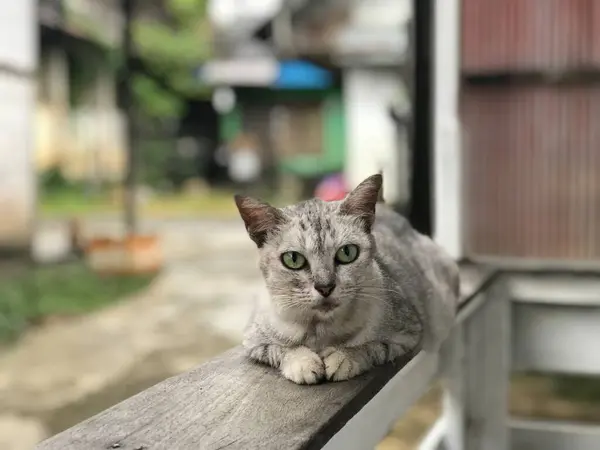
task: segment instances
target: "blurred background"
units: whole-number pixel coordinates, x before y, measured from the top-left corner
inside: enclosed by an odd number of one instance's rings
[[[409,217],[418,230],[449,240],[444,232],[460,225],[450,250],[454,255],[492,263],[542,265],[554,261],[593,266],[600,256],[600,155],[597,120],[600,115],[600,3],[593,0],[461,0],[459,66],[433,64],[434,17],[431,0],[23,0],[0,2],[0,449],[23,450],[167,377],[190,368],[239,343],[250,308],[249,294],[259,282],[254,245],[247,237],[232,200],[233,192],[246,192],[281,205],[313,196],[337,200],[366,176],[383,170],[385,201]],[[511,407],[514,414],[600,422],[600,381],[591,378],[543,377],[527,374],[514,377]],[[439,392],[435,387],[380,445],[381,449],[411,449],[439,413]],[[456,117],[439,116],[431,95],[445,97],[444,76],[460,84]],[[459,136],[435,137],[440,120],[451,132],[455,120]],[[433,187],[449,174],[457,189]],[[455,152],[443,161],[437,148],[446,146]]]

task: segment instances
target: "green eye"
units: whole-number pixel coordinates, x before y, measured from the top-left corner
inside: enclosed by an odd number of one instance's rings
[[[348,264],[354,262],[357,258],[359,254],[359,249],[356,245],[352,244],[341,246],[336,253],[335,258],[336,262],[343,264]]]
[[[306,258],[298,252],[292,251],[288,251],[290,252],[283,253],[281,257],[282,263],[288,268],[294,270],[299,270],[303,268],[306,264]]]

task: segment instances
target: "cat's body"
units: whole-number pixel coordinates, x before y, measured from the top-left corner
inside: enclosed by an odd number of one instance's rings
[[[343,380],[351,378],[376,365],[391,361],[402,355],[422,349],[435,349],[447,335],[452,325],[458,298],[458,270],[454,262],[428,238],[417,233],[406,220],[383,205],[375,207],[382,177],[374,176],[364,182],[343,201],[331,202],[311,200],[279,210],[247,198],[238,198],[238,206],[251,236],[258,246],[261,256],[260,268],[265,279],[265,289],[258,296],[254,313],[245,334],[244,344],[250,358],[280,369],[284,376],[298,383],[315,383],[322,379]],[[282,257],[290,258],[291,253],[305,265],[292,261],[293,269],[287,267]]]

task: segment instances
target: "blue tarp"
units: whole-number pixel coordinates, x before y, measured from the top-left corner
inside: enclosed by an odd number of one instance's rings
[[[274,89],[307,89],[316,90],[329,88],[333,83],[333,77],[331,72],[307,61],[297,60],[277,61],[276,70],[273,71],[272,78],[268,76],[264,80],[264,87]],[[207,82],[211,84],[218,85],[223,84],[235,86],[257,86],[256,77],[252,78],[252,82],[245,82],[243,70],[237,72],[233,83],[231,75],[221,83],[219,79],[208,80],[204,77],[203,68],[199,67],[196,71],[196,77],[202,82]]]
[[[332,74],[327,70],[305,61],[297,60],[291,60],[289,61],[281,61],[279,67],[279,74],[273,87],[280,89],[325,89],[331,86],[333,82]]]

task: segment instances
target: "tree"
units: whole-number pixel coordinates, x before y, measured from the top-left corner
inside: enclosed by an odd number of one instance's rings
[[[134,40],[138,55],[148,73],[138,73],[134,79],[134,92],[142,112],[151,117],[173,117],[182,113],[185,98],[205,98],[209,93],[206,87],[201,86],[194,75],[195,69],[211,55],[211,30],[207,14],[207,0],[160,0],[162,12],[161,17],[141,17],[134,22]]]

